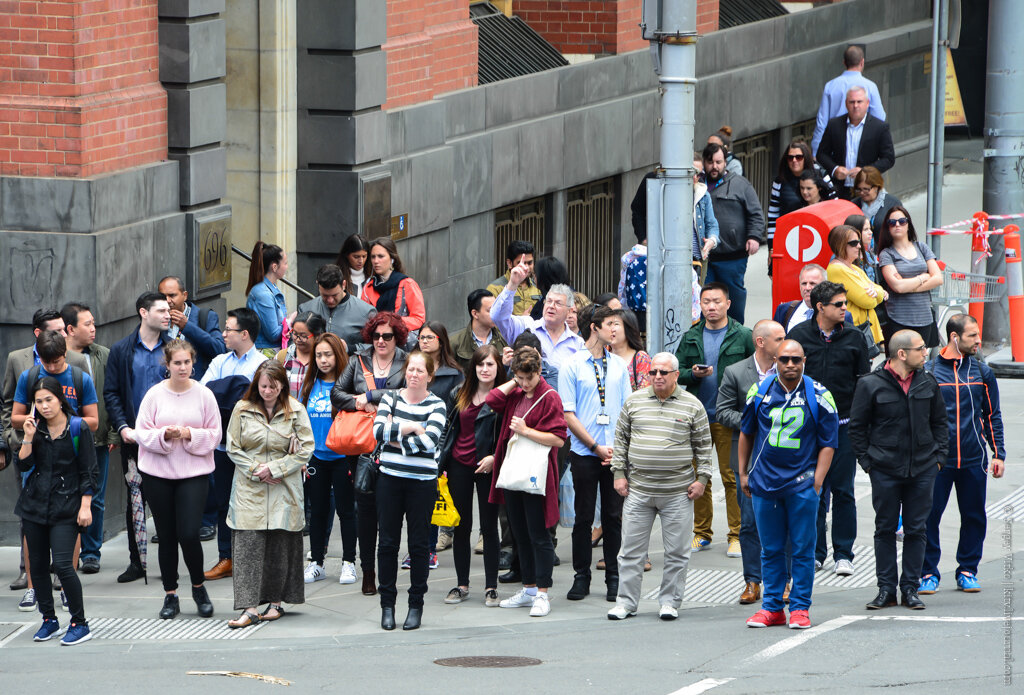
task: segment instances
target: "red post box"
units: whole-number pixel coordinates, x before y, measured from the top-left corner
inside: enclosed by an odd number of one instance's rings
[[[773,270],[772,309],[784,302],[800,299],[799,276],[800,271],[807,263],[815,263],[826,269],[832,254],[827,239],[831,229],[844,223],[848,216],[862,213],[858,207],[849,201],[837,199],[820,202],[784,215],[777,220],[772,255]]]

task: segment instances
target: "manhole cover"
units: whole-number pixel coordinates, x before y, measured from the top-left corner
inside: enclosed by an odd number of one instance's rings
[[[433,662],[436,664],[451,667],[482,668],[506,668],[532,666],[542,664],[541,660],[527,657],[507,656],[464,656],[438,659]]]

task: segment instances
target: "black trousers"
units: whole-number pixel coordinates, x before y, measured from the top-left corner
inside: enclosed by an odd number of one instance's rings
[[[540,588],[551,588],[552,582],[554,548],[549,531],[545,526],[545,496],[505,490],[504,495],[509,523],[517,545],[521,576],[524,585],[536,584]]]
[[[67,598],[72,622],[79,624],[86,624],[81,583],[73,564],[73,552],[80,528],[74,520],[49,525],[23,520],[22,527],[27,544],[32,582],[35,589],[40,613],[46,619],[56,619],[52,582],[50,574],[51,556],[54,570],[61,581]]]
[[[377,550],[378,522],[377,500],[375,494],[364,494],[356,493],[357,533],[361,568],[364,576],[375,571],[375,558]]]
[[[875,516],[874,550],[875,554],[877,586],[895,592],[898,583],[900,591],[918,588],[925,554],[927,521],[932,505],[932,494],[938,469],[930,466],[923,474],[907,478],[896,477],[872,467],[869,472],[872,488],[872,500]],[[896,540],[895,536],[902,507],[903,534],[902,576],[898,576]]]
[[[335,508],[340,525],[343,547],[343,562],[354,562],[356,558],[357,526],[355,495],[351,474],[350,457],[329,461],[319,459],[313,455],[308,466],[316,472],[306,482],[306,491],[311,505],[310,532],[311,558],[322,566],[330,528],[331,500],[331,492],[333,488],[335,503]]]
[[[411,562],[410,573],[409,608],[421,608],[428,586],[430,543],[430,522],[437,495],[437,480],[415,480],[382,473],[378,476],[377,491],[377,501],[379,536],[377,556],[379,593],[382,607],[394,607],[397,599],[397,577],[399,562],[398,557],[403,519],[407,526],[407,544]]]
[[[134,531],[134,524],[130,491],[126,498],[125,518],[129,548],[130,564],[142,567],[141,557]],[[122,442],[120,446],[122,469],[122,482],[128,472],[128,463],[130,459],[138,460],[138,446]],[[143,502],[145,506],[146,498],[145,487],[143,483],[142,490]]]
[[[209,489],[209,475],[204,475],[183,479],[167,479],[142,473],[143,480],[159,538],[158,557],[164,591],[176,591],[178,587],[178,575],[179,546],[193,587],[204,583],[203,554],[199,533]]]
[[[461,518],[459,525],[454,528],[453,550],[458,586],[468,586],[472,551],[473,509],[473,493],[476,489],[484,551],[485,588],[496,588],[499,550],[498,521],[498,505],[488,502],[492,473],[476,474],[474,466],[468,466],[453,462],[447,471],[449,491]]]
[[[569,453],[569,460],[575,495],[575,522],[572,533],[572,548],[573,568],[576,576],[591,579],[592,546],[591,533],[598,493],[601,499],[601,511],[603,556],[606,564],[606,579],[618,576],[617,556],[621,543],[622,513],[623,498],[614,490],[614,477],[610,467],[602,465],[598,457]]]
[[[230,502],[235,466],[228,456],[226,451],[214,450],[215,465],[214,480],[217,511],[217,519],[218,531],[217,538],[219,559],[232,559],[232,531],[226,523]]]

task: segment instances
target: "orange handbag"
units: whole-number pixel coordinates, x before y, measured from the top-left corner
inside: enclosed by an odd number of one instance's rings
[[[374,450],[377,444],[373,432],[374,413],[358,410],[354,411],[341,411],[334,418],[326,440],[326,447],[337,453],[352,456],[370,453]],[[374,383],[373,375],[366,368],[360,356],[357,358],[363,371],[368,390]]]

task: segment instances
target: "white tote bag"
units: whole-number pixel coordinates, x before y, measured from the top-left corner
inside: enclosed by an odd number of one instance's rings
[[[545,495],[549,458],[551,447],[537,443],[528,437],[516,433],[510,438],[501,467],[496,487],[507,490],[539,495]],[[529,412],[551,391],[546,391],[527,411],[523,417],[524,421]]]

